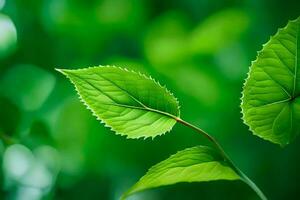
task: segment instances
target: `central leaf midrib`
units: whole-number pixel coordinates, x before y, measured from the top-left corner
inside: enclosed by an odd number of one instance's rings
[[[256,108],[267,107],[267,106],[271,106],[283,103],[290,102],[291,100],[291,98],[287,98],[287,99],[280,100],[272,102],[265,104],[257,106],[256,106],[252,104],[250,105]]]
[[[282,91],[283,90],[285,92],[289,99],[290,98],[291,100],[292,97],[290,93],[291,92],[288,92],[284,86],[283,86],[275,79],[262,67],[258,68],[261,69],[270,79],[272,81],[280,87]],[[259,67],[259,64],[258,65]]]
[[[124,92],[132,99],[143,107],[146,108],[148,107],[145,105],[136,98],[130,93],[114,82],[108,79],[100,74],[96,73],[96,75],[100,76],[100,77],[114,85]]]
[[[297,23],[296,40],[295,58],[295,67],[294,84],[293,93],[292,95],[291,102],[295,101],[300,95],[299,94],[295,94],[296,88],[297,77],[298,65],[298,60],[299,62],[298,56],[299,40],[298,42],[299,38],[299,29],[300,23]],[[291,125],[291,131],[293,128],[294,123],[293,114],[293,110],[291,110],[291,122],[290,127]],[[292,136],[293,135],[290,135],[290,139]]]
[[[74,73],[71,74],[73,75],[82,80],[83,80],[98,91],[111,99],[114,103],[110,104],[111,105],[127,108],[135,109],[144,110],[151,112],[152,112],[166,116],[171,118],[177,121],[177,116],[175,116],[169,113],[155,109],[147,107],[148,106],[143,107],[133,106],[132,105],[120,104],[113,99],[110,98],[109,95],[108,95],[88,81],[88,80],[82,78],[76,74]],[[123,91],[127,94],[129,95],[125,90],[118,87],[119,89]]]
[[[292,97],[293,99],[295,98],[296,86],[297,79],[298,63],[298,50],[299,40],[298,42],[299,38],[298,36],[299,34],[299,28],[300,24],[298,23],[297,22],[297,27],[295,39],[296,39],[295,43],[296,41],[295,57],[295,64],[294,69],[295,67],[294,74],[294,84]]]
[[[218,164],[219,164],[225,167],[229,167],[228,163],[221,160],[212,160],[210,161],[195,163],[188,165],[189,164],[185,165],[171,166],[164,165],[166,166],[160,166],[158,167],[163,167],[158,170],[159,169],[152,169],[154,170],[158,173],[163,173],[167,170],[172,169],[177,169],[192,167],[199,165],[206,165],[215,164],[215,166],[213,166],[213,170],[217,165]],[[158,174],[157,176],[159,176]]]

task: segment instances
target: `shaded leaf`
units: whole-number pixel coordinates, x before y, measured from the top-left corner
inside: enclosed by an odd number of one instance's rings
[[[101,120],[114,131],[118,134],[125,135],[129,138],[152,137],[162,134],[170,130],[176,122],[176,119],[179,115],[179,109],[177,100],[171,93],[157,83],[152,79],[140,74],[115,67],[102,66],[75,70],[59,70],[69,78],[75,86],[82,100],[97,118]]]
[[[220,154],[212,148],[204,146],[195,146],[197,147],[188,148],[179,152],[165,160],[157,164],[150,168],[148,172],[133,186],[123,195],[123,199],[133,194],[144,190],[158,187],[163,186],[170,185],[181,182],[198,182],[220,180],[236,180],[240,179],[238,175],[231,169]]]
[[[285,28],[281,29],[264,45],[262,50],[258,54],[257,59],[253,62],[247,79],[244,86],[242,101],[242,106],[243,118],[246,124],[249,125],[251,131],[260,137],[283,146],[287,144],[291,141],[299,134],[300,128],[299,124],[300,118],[300,70],[298,70],[300,63],[300,58],[299,54],[300,48],[300,18],[289,22]]]

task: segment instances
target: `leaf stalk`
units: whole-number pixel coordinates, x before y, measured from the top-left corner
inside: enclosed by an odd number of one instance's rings
[[[209,140],[215,147],[220,153],[224,159],[232,168],[240,177],[242,181],[248,185],[260,198],[262,200],[267,200],[266,196],[263,193],[253,181],[249,178],[237,167],[226,153],[222,147],[213,136],[210,135],[203,130],[185,121],[180,118],[176,118],[176,121],[187,127],[192,129],[197,132],[201,134]]]

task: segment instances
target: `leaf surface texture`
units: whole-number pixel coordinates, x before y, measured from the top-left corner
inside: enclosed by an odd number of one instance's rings
[[[178,152],[167,159],[157,164],[150,168],[148,172],[131,188],[124,194],[123,198],[124,198],[134,193],[142,191],[148,189],[169,185],[181,182],[201,182],[205,181],[226,180],[239,180],[239,177],[224,160],[220,154],[215,150],[209,147],[205,146],[196,146]]]
[[[101,66],[74,70],[58,70],[68,77],[75,86],[77,91],[85,105],[91,110],[96,117],[102,121],[114,131],[118,134],[125,135],[129,138],[152,137],[159,135],[171,130],[176,122],[176,118],[179,117],[179,106],[176,98],[166,89],[152,79],[144,75],[120,68],[109,66]]]
[[[281,29],[265,44],[250,68],[249,76],[245,82],[242,99],[242,109],[244,122],[249,126],[251,131],[256,135],[277,144],[284,146],[291,142],[299,133],[300,123],[300,71],[300,18],[289,22],[285,28]]]

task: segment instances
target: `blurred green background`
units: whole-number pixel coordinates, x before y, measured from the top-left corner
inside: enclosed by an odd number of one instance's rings
[[[240,100],[243,81],[247,76],[248,68],[262,46],[277,29],[286,25],[287,21],[300,15],[300,1],[260,0],[220,0],[216,1],[202,0],[63,0],[0,0],[0,142],[1,186],[0,199],[17,200],[61,199],[102,199],[115,200],[147,171],[150,166],[185,148],[200,144],[209,144],[202,136],[177,124],[172,132],[152,140],[127,140],[123,137],[116,135],[97,121],[78,99],[72,85],[63,76],[56,72],[53,68],[79,68],[98,65],[115,65],[140,71],[153,77],[171,90],[180,101],[182,118],[202,128],[217,138],[238,166],[255,181],[270,199],[299,199],[300,184],[300,175],[299,138],[284,149],[252,135],[241,119]],[[170,199],[257,199],[256,194],[240,181],[220,181],[207,183],[179,184],[145,192],[132,197],[131,199],[155,200]]]

